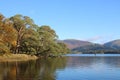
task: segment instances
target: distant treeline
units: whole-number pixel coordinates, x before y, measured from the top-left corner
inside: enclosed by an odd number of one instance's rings
[[[80,47],[73,49],[71,50],[75,53],[80,53],[78,52],[85,53],[91,53],[89,54],[96,53],[103,53],[107,54],[112,53],[120,54],[120,47],[114,48],[116,47],[111,46],[113,47],[109,46],[102,45],[96,44],[92,44],[94,45],[88,45]]]
[[[102,50],[87,50],[89,51],[84,51],[80,53],[87,54],[85,53],[90,54],[104,54],[102,53],[107,54],[120,54],[120,50],[106,50],[108,51]]]
[[[42,55],[46,56],[53,55],[57,55],[67,53],[69,52],[69,50],[64,43],[57,42],[58,36],[57,36],[55,31],[48,26],[45,25],[39,26],[36,24],[34,22],[30,17],[21,15],[18,14],[9,18],[5,18],[4,15],[0,14],[0,52],[1,54],[14,53],[14,54],[21,53],[35,55]]]

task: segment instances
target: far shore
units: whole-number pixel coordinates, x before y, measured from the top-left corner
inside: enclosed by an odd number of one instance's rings
[[[20,54],[3,54],[5,55],[0,55],[0,62],[8,62],[19,61],[23,61],[34,60],[38,59],[38,57],[34,55]]]

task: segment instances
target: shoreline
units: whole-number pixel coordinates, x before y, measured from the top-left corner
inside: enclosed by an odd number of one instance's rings
[[[38,57],[34,55],[30,56],[32,55],[22,54],[3,54],[5,55],[0,55],[0,62],[10,62],[21,61],[25,61],[34,60],[38,59]]]

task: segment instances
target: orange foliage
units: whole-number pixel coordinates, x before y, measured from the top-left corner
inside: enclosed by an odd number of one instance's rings
[[[4,16],[0,15],[0,43],[4,45],[1,45],[0,44],[1,48],[3,48],[2,50],[4,50],[4,48],[5,47],[6,49],[8,46],[8,45],[12,45],[15,46],[16,44],[16,38],[17,40],[16,32],[18,32],[14,29],[13,24],[9,19],[4,18]],[[3,46],[4,46],[4,47],[1,47]]]

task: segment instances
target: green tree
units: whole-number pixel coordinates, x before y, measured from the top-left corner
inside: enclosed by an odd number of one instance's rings
[[[64,43],[58,43],[57,40],[58,36],[57,36],[55,31],[48,26],[42,26],[40,27],[39,27],[37,31],[39,35],[39,43],[40,41],[39,46],[40,44],[38,51],[37,50],[38,55],[41,54],[39,55],[43,55],[47,57],[47,56],[54,55],[59,55],[59,52],[61,54],[70,52],[69,51],[69,50]]]
[[[49,55],[50,47],[51,44],[54,43],[54,42],[57,38],[58,37],[53,29],[52,29],[48,26],[42,26],[40,27],[39,27],[37,31],[39,35],[39,37],[38,37],[40,42],[39,45],[40,45],[39,49],[38,54],[42,54],[48,56]]]
[[[38,38],[38,34],[37,31],[36,31],[38,26],[36,25],[35,24],[34,28],[27,28],[26,30],[26,34],[23,38],[21,42],[21,47],[22,47],[21,51],[27,53],[32,54],[36,54],[37,52],[37,48],[38,50],[39,44],[40,42]]]
[[[16,15],[10,18],[10,19],[13,23],[13,25],[17,32],[17,37],[16,46],[14,51],[16,52],[14,53],[19,53],[21,45],[21,42],[23,38],[26,34],[26,29],[30,27],[33,27],[34,25],[34,24],[33,20],[26,16],[18,15]]]

